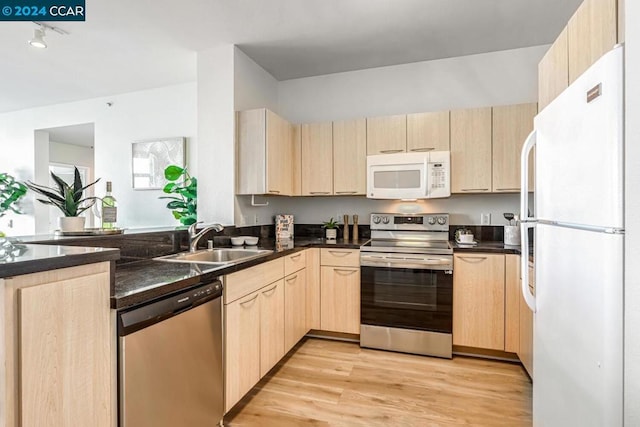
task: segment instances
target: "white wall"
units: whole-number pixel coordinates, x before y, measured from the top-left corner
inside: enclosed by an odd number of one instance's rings
[[[537,64],[549,47],[545,45],[534,47],[392,66],[283,81],[279,83],[279,113],[291,121],[297,123],[430,111],[532,102],[537,101]]]
[[[187,136],[188,163],[191,171],[195,174],[197,116],[196,111],[196,83],[189,83],[156,89],[51,106],[0,114],[0,149],[10,155],[0,157],[0,170],[18,170],[20,179],[34,179],[35,154],[34,130],[91,122],[95,123],[95,176],[113,182],[114,194],[119,201],[118,225],[126,227],[179,225],[165,207],[167,203],[157,198],[163,193],[159,190],[133,191],[131,181],[131,143],[136,140],[173,136]],[[18,217],[21,225],[19,234],[32,234],[36,231],[33,222],[33,198],[30,197],[29,215]],[[48,153],[48,146],[38,149]],[[107,106],[107,102],[113,102],[111,107]]]
[[[640,123],[637,119],[640,115],[640,44],[640,26],[631,24],[640,22],[640,1],[626,0],[625,21],[627,23],[625,31],[626,81],[625,113],[626,117],[625,220],[625,330],[625,426],[640,426],[640,354],[640,263],[640,195],[640,127]]]
[[[221,45],[198,53],[197,64],[198,81],[197,88],[197,116],[199,145],[198,166],[198,220],[207,223],[220,223],[224,225],[234,224],[235,160],[234,77],[234,45]]]
[[[266,108],[276,112],[278,111],[278,81],[239,49],[234,46],[234,106],[236,111],[240,111],[258,108]]]
[[[260,199],[270,202],[269,208],[255,208],[259,224],[268,224],[272,222],[273,215],[277,213],[293,214],[296,223],[317,224],[327,220],[331,217],[339,218],[341,223],[343,214],[353,215],[358,214],[360,224],[369,224],[369,215],[375,212],[450,213],[450,220],[452,225],[460,225],[481,224],[480,213],[491,213],[491,224],[504,225],[506,221],[502,214],[506,212],[519,213],[519,194],[484,194],[482,195],[454,195],[449,198],[425,200],[414,202],[405,202],[393,200],[374,200],[363,197],[266,197]],[[254,217],[248,217],[250,225]]]

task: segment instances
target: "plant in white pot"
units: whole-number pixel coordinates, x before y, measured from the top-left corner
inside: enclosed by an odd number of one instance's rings
[[[325,228],[326,232],[326,239],[329,240],[336,240],[337,236],[338,221],[334,221],[333,217],[331,217],[329,221],[323,222],[323,223],[322,227]]]
[[[78,216],[95,204],[96,197],[89,197],[83,198],[84,191],[99,181],[99,179],[85,186],[83,186],[78,167],[74,167],[74,180],[73,185],[69,185],[63,180],[52,172],[51,176],[57,188],[53,188],[37,184],[30,181],[26,182],[27,187],[37,193],[45,197],[47,199],[36,199],[41,203],[56,207],[65,215],[59,218],[59,229],[64,232],[79,231],[84,230],[85,224],[85,217]]]

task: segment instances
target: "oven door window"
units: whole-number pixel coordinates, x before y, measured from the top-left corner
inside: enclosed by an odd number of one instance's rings
[[[452,333],[452,297],[453,275],[443,271],[399,268],[361,267],[361,318],[363,324],[401,328],[424,330],[448,333]]]

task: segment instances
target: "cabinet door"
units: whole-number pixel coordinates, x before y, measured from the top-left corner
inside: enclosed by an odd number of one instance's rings
[[[574,81],[587,69],[605,53],[613,48],[617,41],[617,15],[616,0],[585,0],[570,19],[568,25],[569,79],[569,85]]]
[[[563,91],[568,87],[569,81],[569,61],[567,33],[566,26],[538,64],[538,104],[540,112]]]
[[[291,125],[292,147],[292,196],[300,196],[302,189],[301,185],[302,180],[301,149],[301,125]]]
[[[284,310],[285,316],[285,353],[295,346],[302,337],[307,333],[308,329],[306,325],[306,272],[304,269],[284,278],[285,298],[285,306]]]
[[[107,427],[111,425],[111,374],[111,342],[116,338],[111,335],[109,297],[109,273],[103,273],[19,289],[19,340],[20,380],[21,426],[67,426],[74,425]]]
[[[451,111],[451,193],[477,193],[490,192],[492,175],[491,168],[492,157],[491,107],[483,108],[459,110]]]
[[[267,185],[266,189],[268,194],[283,195],[291,195],[293,188],[293,138],[291,125],[271,111],[266,110],[266,162],[267,168],[266,172],[267,180],[266,178]]]
[[[492,184],[494,192],[519,192],[521,187],[520,164],[520,155],[525,139],[533,129],[533,121],[537,111],[537,105],[533,103],[497,107],[493,107],[493,122],[492,131],[493,135],[492,154],[492,167],[493,175]],[[529,177],[530,189],[533,190],[533,156],[530,156],[529,171]]]
[[[397,153],[406,151],[407,143],[407,115],[395,115],[390,116],[371,118],[367,118],[367,155]]]
[[[327,331],[356,334],[360,334],[360,269],[352,267],[343,267],[321,266],[321,329]]]
[[[306,314],[307,328],[308,330],[313,329],[318,330],[321,328],[320,311],[321,297],[320,268],[320,248],[311,248],[306,250],[306,305]]]
[[[333,147],[332,122],[326,123],[305,124],[301,125],[302,149],[302,195],[331,195],[333,191]]]
[[[533,378],[533,329],[534,315],[527,305],[521,293],[520,292],[519,307],[519,347],[518,356],[529,375]],[[533,284],[533,269],[529,266],[529,276]]]
[[[505,299],[504,282],[505,263],[504,255],[476,253],[454,254],[453,322],[453,345],[499,350],[504,350]]]
[[[225,306],[225,359],[226,363],[225,374],[225,412],[229,411],[260,379],[261,375],[260,338],[261,331],[260,290]]]
[[[365,119],[358,119],[360,120],[340,121],[333,122],[333,142],[334,194],[339,195],[364,195],[366,192],[366,157],[367,153],[366,144],[366,123]]]
[[[262,377],[286,354],[284,341],[285,335],[284,296],[284,284],[282,279],[265,287],[260,290],[259,302],[260,310],[260,377]]]
[[[407,152],[413,152],[438,151],[450,151],[450,114],[448,110],[442,112],[432,112],[412,114],[407,115]]]
[[[520,289],[520,256],[509,254],[505,256],[505,349],[506,352],[519,353],[519,323],[520,313],[519,315],[521,294]]]

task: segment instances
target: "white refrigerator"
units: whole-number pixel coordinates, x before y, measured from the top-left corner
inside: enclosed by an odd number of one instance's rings
[[[535,117],[534,130],[523,146],[521,203],[522,223],[522,290],[525,302],[534,313],[533,366],[533,426],[604,426],[623,426],[623,275],[624,133],[623,82],[624,47],[618,46],[600,59]],[[530,217],[527,194],[528,158],[535,146],[535,170],[534,215]],[[528,231],[534,229],[535,296],[529,290],[528,268],[529,248]]]

